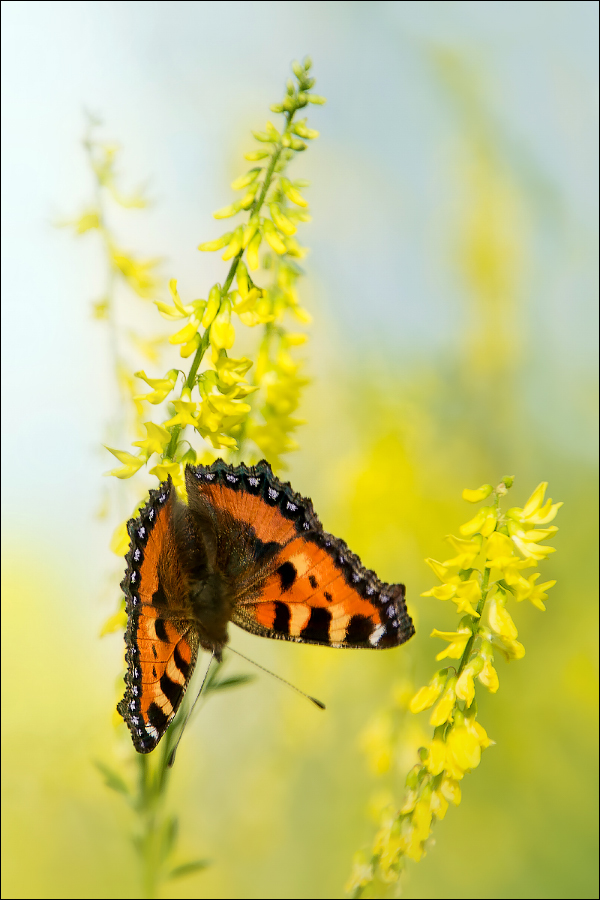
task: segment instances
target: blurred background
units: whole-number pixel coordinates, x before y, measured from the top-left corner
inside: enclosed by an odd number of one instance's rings
[[[119,564],[107,549],[114,522],[96,518],[112,459],[100,447],[113,400],[108,342],[90,307],[103,291],[102,254],[91,235],[76,241],[52,222],[81,210],[93,191],[81,144],[87,108],[105,119],[105,135],[120,142],[127,184],[149,181],[154,207],[114,219],[123,243],[143,256],[162,256],[164,277],[177,277],[183,297],[202,297],[226,265],[194,249],[223,231],[210,214],[231,200],[230,181],[245,170],[242,156],[280,98],[291,61],[309,52],[325,107],[309,107],[309,122],[322,136],[294,165],[293,176],[309,178],[312,221],[299,236],[311,248],[300,292],[314,319],[306,355],[311,381],[302,406],[301,450],[289,458],[291,484],[312,499],[326,528],[341,537],[386,581],[404,581],[418,634],[405,648],[380,654],[281,644],[235,632],[233,645],[328,703],[323,715],[268,677],[209,701],[181,744],[169,802],[181,818],[181,854],[213,861],[207,871],[165,886],[164,897],[342,897],[354,851],[373,840],[373,808],[388,794],[400,801],[404,776],[429,727],[425,716],[404,719],[405,748],[378,777],[367,750],[401,692],[430,678],[439,646],[428,633],[457,621],[441,602],[418,596],[433,583],[423,557],[448,555],[442,538],[473,514],[460,497],[462,489],[516,475],[509,503],[521,506],[542,479],[561,509],[556,553],[543,567],[543,579],[558,578],[544,614],[524,604],[512,611],[528,655],[508,667],[499,660],[500,691],[481,700],[480,720],[496,743],[463,784],[463,804],[435,828],[436,845],[403,878],[405,897],[597,897],[597,600],[597,4],[590,2],[3,2],[3,418],[3,897],[139,897],[136,862],[127,837],[133,823],[120,797],[107,790],[92,762],[101,759],[128,774],[132,748],[111,723],[124,659],[121,635],[97,636],[118,597]],[[230,674],[250,669],[240,660],[229,663]],[[151,312],[154,331],[164,333],[164,322]]]

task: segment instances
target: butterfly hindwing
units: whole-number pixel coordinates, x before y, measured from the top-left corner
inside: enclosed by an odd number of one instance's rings
[[[176,520],[178,502],[169,480],[150,493],[150,498],[137,519],[129,521],[128,526],[131,543],[127,558],[128,567],[122,586],[127,600],[128,626],[126,634],[128,670],[126,676],[126,693],[118,708],[129,726],[136,749],[140,752],[149,752],[154,748],[175,716],[194,668],[198,649],[198,637],[187,601],[187,579],[184,563],[186,557],[177,538]]]
[[[237,547],[246,546],[240,565],[243,577],[236,577],[236,597],[230,620],[244,629],[263,636],[340,647],[391,647],[399,645],[412,636],[414,629],[404,602],[404,586],[381,583],[373,572],[364,568],[358,557],[349,550],[344,542],[324,532],[309,500],[293,492],[290,485],[279,481],[264,460],[255,467],[232,467],[219,460],[211,466],[187,467],[187,485],[191,508],[205,509],[224,546],[230,539]],[[230,550],[223,549],[223,564],[227,566]]]
[[[232,615],[232,621],[244,628],[264,636],[337,647],[382,648],[397,646],[410,638],[415,631],[404,602],[404,586],[381,583],[372,571],[365,569],[342,541],[321,531],[299,535],[279,552],[272,564],[272,571],[261,586],[257,596],[242,599]]]

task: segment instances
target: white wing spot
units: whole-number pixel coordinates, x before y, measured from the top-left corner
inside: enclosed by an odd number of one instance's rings
[[[361,576],[356,573],[353,573],[352,579],[355,583],[359,581]]]
[[[148,516],[151,522],[154,517],[154,509],[150,509]]]
[[[205,473],[205,478],[209,481],[213,480],[215,476],[214,473]]]
[[[146,533],[146,531],[144,527],[141,527],[138,532],[138,535],[140,539],[143,539]]]
[[[141,554],[139,549],[136,549],[134,552],[134,557],[133,557],[136,562],[139,561]]]
[[[259,484],[259,479],[255,477],[251,477],[249,478],[249,482],[253,487],[257,487]]]
[[[385,626],[381,625],[377,626],[369,637],[369,642],[375,646],[379,641],[386,631]]]
[[[366,590],[367,595],[371,595],[375,592],[373,587],[370,585],[369,585]]]
[[[287,508],[292,511],[294,511],[298,509],[297,505],[288,501],[287,504]]]
[[[132,583],[136,581],[136,573],[135,571],[131,573],[130,580]]]
[[[279,492],[270,487],[269,486],[268,493],[269,497],[274,500],[275,499],[279,496]]]
[[[226,476],[227,480],[232,483],[236,483],[238,479],[233,474],[227,473]]]

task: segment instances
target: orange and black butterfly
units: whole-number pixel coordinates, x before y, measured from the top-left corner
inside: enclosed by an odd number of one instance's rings
[[[228,640],[228,622],[265,637],[344,648],[390,648],[404,643],[415,633],[405,605],[403,584],[383,584],[340,539],[324,531],[311,503],[276,478],[266,460],[253,467],[233,467],[220,460],[209,466],[186,467],[187,505],[178,499],[170,479],[152,492],[138,518],[129,521],[130,548],[127,555],[127,570],[121,585],[127,600],[128,625],[125,637],[127,649],[126,693],[117,708],[129,726],[136,750],[142,754],[154,750],[175,715],[191,677],[200,646],[219,657]]]

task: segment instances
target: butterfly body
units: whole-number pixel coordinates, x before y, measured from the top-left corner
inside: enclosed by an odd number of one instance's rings
[[[117,708],[129,726],[136,749],[143,753],[153,750],[173,719],[190,680],[200,646],[219,657],[228,640],[229,621],[254,634],[272,638],[338,647],[391,648],[410,638],[415,631],[404,602],[404,585],[382,583],[341,540],[324,531],[310,503],[276,478],[265,460],[253,467],[233,467],[219,460],[209,466],[186,467],[187,505],[178,499],[170,479],[153,492],[138,518],[127,523],[131,542],[127,558],[127,570],[121,586],[127,599],[128,625],[126,635],[128,669],[125,696]]]

